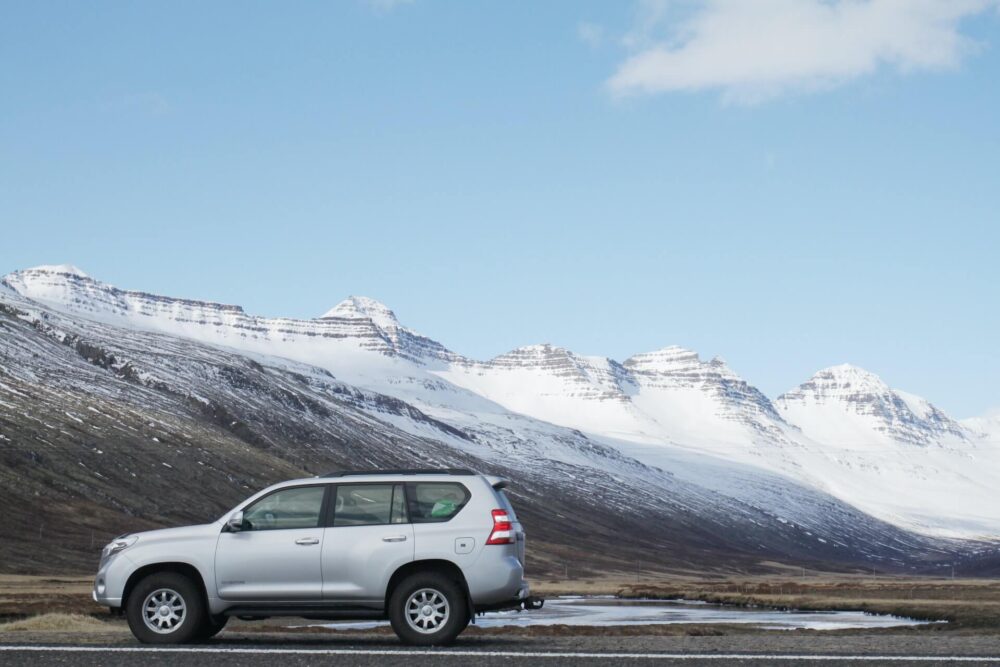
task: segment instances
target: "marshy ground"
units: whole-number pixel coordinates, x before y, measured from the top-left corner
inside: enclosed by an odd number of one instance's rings
[[[888,635],[913,638],[931,636],[939,638],[980,635],[994,638],[1000,650],[1000,581],[991,579],[950,579],[806,575],[799,577],[736,577],[705,579],[694,577],[634,578],[610,576],[602,579],[533,581],[533,592],[548,597],[573,594],[692,600],[778,609],[819,610],[851,610],[946,622],[902,628],[815,631],[807,630],[779,631],[780,634],[808,634],[813,636]],[[0,575],[0,642],[34,641],[44,637],[51,641],[132,641],[123,620],[92,601],[90,576],[42,576]],[[532,637],[584,636],[621,637],[654,636],[718,637],[723,636],[773,635],[777,632],[738,624],[686,624],[600,627],[551,625],[527,628],[471,628],[463,637],[519,634]],[[377,636],[391,633],[387,628],[347,631],[324,628],[289,628],[304,623],[296,619],[276,619],[260,622],[233,621],[223,635],[340,635]]]

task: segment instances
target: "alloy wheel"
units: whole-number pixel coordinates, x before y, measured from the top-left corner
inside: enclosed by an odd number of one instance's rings
[[[431,588],[421,588],[410,595],[405,605],[405,617],[408,625],[419,633],[430,634],[438,631],[448,622],[450,611],[450,606],[445,596],[438,590]]]
[[[160,588],[152,592],[145,598],[142,609],[142,617],[147,628],[159,634],[168,634],[173,632],[182,625],[185,619],[187,609],[184,599],[177,591],[167,588]]]

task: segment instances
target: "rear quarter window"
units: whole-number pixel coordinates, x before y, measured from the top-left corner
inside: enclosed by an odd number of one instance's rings
[[[450,482],[419,482],[407,484],[407,492],[410,520],[414,523],[425,523],[444,522],[448,521],[458,514],[469,501],[470,495],[468,491],[462,484]]]

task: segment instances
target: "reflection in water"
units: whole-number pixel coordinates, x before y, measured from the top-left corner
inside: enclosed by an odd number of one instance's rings
[[[700,602],[676,600],[621,600],[603,597],[566,597],[547,600],[543,609],[530,612],[491,612],[476,618],[476,624],[481,627],[523,627],[549,625],[605,626],[675,624],[744,624],[765,629],[791,630],[798,629],[831,630],[835,629],[876,628],[921,625],[931,622],[888,615],[869,614],[859,611],[783,611],[725,606]],[[322,625],[334,629],[360,629],[385,625],[385,622],[336,622]]]

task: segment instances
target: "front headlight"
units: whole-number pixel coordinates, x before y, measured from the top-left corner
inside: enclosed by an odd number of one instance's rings
[[[102,558],[106,558],[131,546],[138,540],[138,536],[133,535],[117,538],[105,546],[102,552]]]

